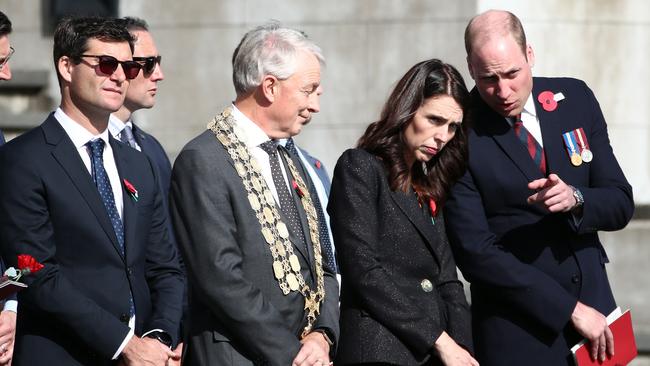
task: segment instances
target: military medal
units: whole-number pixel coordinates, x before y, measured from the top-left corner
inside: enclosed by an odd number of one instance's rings
[[[585,133],[583,128],[580,128],[575,131],[577,135],[580,147],[582,151],[581,152],[581,156],[582,160],[586,163],[590,163],[593,159],[593,154],[589,148]]]
[[[571,164],[577,167],[582,164],[582,159],[580,155],[577,150],[577,146],[575,138],[571,130],[570,132],[563,133],[563,137],[568,154],[570,158]]]

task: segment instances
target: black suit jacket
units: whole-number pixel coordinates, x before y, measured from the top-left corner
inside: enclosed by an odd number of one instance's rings
[[[146,132],[133,123],[132,131],[135,139],[142,151],[146,155],[153,161],[158,173],[160,177],[159,181],[163,197],[166,207],[168,207],[168,201],[169,189],[171,178],[171,163],[164,149],[158,140],[152,135]]]
[[[273,274],[271,252],[261,233],[261,227],[248,200],[246,191],[229,155],[209,129],[188,143],[175,161],[172,176],[170,206],[178,243],[184,257],[188,276],[190,312],[189,336],[184,354],[184,365],[242,365],[263,364],[283,366],[290,365],[300,348],[299,336],[306,323],[303,296],[293,291],[284,296]],[[338,285],[334,274],[325,270],[325,297],[315,327],[327,329],[336,342],[338,334]],[[316,271],[310,261],[314,254],[306,251],[303,245],[295,245],[294,251],[299,259],[305,280],[313,289]]]
[[[439,365],[441,361],[431,354],[432,346],[444,330],[458,343],[471,350],[470,319],[462,284],[457,278],[455,265],[446,236],[442,216],[435,217],[435,225],[419,205],[415,193],[394,192],[390,189],[385,169],[378,158],[361,149],[351,149],[342,154],[335,168],[328,210],[340,261],[342,281],[341,306],[341,338],[335,365],[378,362],[405,365]]]
[[[110,138],[120,178],[129,180],[138,191],[140,200],[134,201],[124,188],[125,259],[120,253],[116,237],[98,191],[72,142],[56,119],[51,115],[42,125],[13,140],[0,151],[0,245],[6,264],[16,266],[17,254],[30,254],[46,266],[41,271],[24,279],[30,287],[19,294],[20,306],[13,365],[106,365],[128,333],[129,291],[133,294],[136,311],[136,334],[153,329],[163,329],[177,341],[184,281],[179,268],[177,253],[169,240],[166,218],[154,168],[144,155]]]
[[[578,340],[569,319],[578,300],[607,315],[616,307],[605,271],[605,264],[608,260],[597,234],[598,230],[617,230],[623,228],[631,218],[634,206],[631,189],[610,147],[606,124],[596,98],[583,81],[565,78],[534,78],[532,94],[535,99],[542,91],[561,92],[565,97],[553,111],[546,111],[535,101],[549,171],[580,190],[585,200],[581,224],[576,225],[570,213],[549,213],[540,207],[527,204],[526,198],[534,193],[527,188],[527,183],[543,176],[505,119],[494,112],[481,100],[477,90],[473,91],[476,121],[469,137],[469,170],[453,189],[446,206],[448,233],[459,267],[472,285],[472,306],[477,359],[483,365],[572,365],[569,349]],[[594,160],[576,167],[572,165],[564,145],[562,134],[580,127],[584,129]]]

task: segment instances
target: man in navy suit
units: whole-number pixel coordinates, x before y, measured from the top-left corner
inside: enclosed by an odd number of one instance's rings
[[[534,61],[533,49],[527,44],[521,23],[513,14],[502,11],[489,11],[474,17],[466,28],[465,39],[469,72],[477,84],[472,93],[475,102],[473,127],[469,137],[469,170],[454,188],[446,207],[449,238],[459,267],[471,284],[473,323],[477,360],[483,365],[573,365],[569,349],[582,337],[589,339],[592,355],[602,359],[613,351],[613,339],[604,317],[616,307],[605,270],[607,257],[598,237],[598,230],[620,230],[631,218],[634,207],[632,191],[612,151],[604,118],[592,91],[580,80],[565,78],[533,78],[531,71]]]
[[[13,353],[14,341],[16,325],[16,318],[17,306],[16,295],[4,300],[0,314],[0,365],[7,365],[11,364]],[[12,76],[9,61],[14,51],[10,44],[9,35],[12,30],[12,24],[8,17],[4,13],[0,11],[0,80],[10,80]],[[2,130],[0,130],[0,147],[5,143],[5,139]],[[3,261],[0,258],[0,273],[4,273],[6,268]],[[3,299],[0,299],[1,304]]]
[[[18,317],[13,365],[112,365],[117,360],[126,365],[165,365],[171,359],[178,360],[181,356],[169,350],[178,340],[184,281],[175,248],[169,240],[165,211],[155,168],[145,155],[115,140],[108,132],[108,116],[122,105],[129,81],[139,73],[141,66],[132,60],[133,38],[121,22],[99,18],[70,18],[57,25],[54,37],[54,60],[61,92],[61,106],[38,127],[11,141],[0,150],[0,247],[7,264],[16,266],[18,254],[29,254],[45,266],[38,272],[24,278],[29,287],[19,294],[21,307]]]
[[[127,17],[123,19],[127,28],[135,39],[133,59],[143,65],[142,70],[135,79],[131,80],[128,88],[123,106],[110,116],[109,129],[113,136],[134,148],[144,153],[154,162],[160,176],[160,181],[166,208],[171,176],[171,164],[160,142],[154,137],[135,125],[132,118],[135,111],[142,109],[149,109],[154,106],[158,87],[158,82],[163,80],[164,76],[161,64],[161,57],[146,22],[140,18]]]

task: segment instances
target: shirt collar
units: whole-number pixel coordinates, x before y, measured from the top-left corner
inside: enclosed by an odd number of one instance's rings
[[[236,126],[244,133],[245,137],[245,141],[243,141],[248,148],[257,147],[261,144],[265,142],[270,140],[267,134],[256,124],[246,116],[233,104],[232,109],[233,113],[232,114],[235,121]]]
[[[127,120],[129,121],[124,122],[113,114],[111,114],[109,118],[109,123],[108,128],[111,134],[117,139],[119,139],[119,137],[122,131],[125,127],[126,126],[130,126],[133,130],[133,124],[131,119]]]
[[[106,146],[109,146],[109,129],[107,128],[98,135],[94,135],[71,118],[59,107],[55,112],[54,116],[70,138],[77,149],[82,147],[92,140],[100,138],[104,141]]]
[[[526,113],[534,117],[538,117],[536,115],[536,111],[533,97],[532,92],[529,95],[527,100],[524,106],[523,113]]]

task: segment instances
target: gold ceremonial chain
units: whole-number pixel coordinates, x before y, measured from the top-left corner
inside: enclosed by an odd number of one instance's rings
[[[320,311],[320,305],[325,295],[324,280],[317,214],[308,189],[291,159],[286,159],[292,177],[302,192],[301,200],[306,213],[316,266],[316,292],[307,285],[301,272],[301,266],[297,256],[293,253],[293,246],[289,238],[289,232],[278,211],[274,198],[261,173],[260,165],[243,142],[244,134],[235,124],[232,114],[232,107],[228,106],[206,126],[216,135],[218,140],[228,152],[234,163],[234,167],[241,179],[247,192],[247,198],[261,226],[261,232],[270,249],[273,260],[273,272],[284,295],[293,290],[302,294],[305,300],[304,310],[307,310],[307,324],[302,333],[303,337],[310,332]]]

